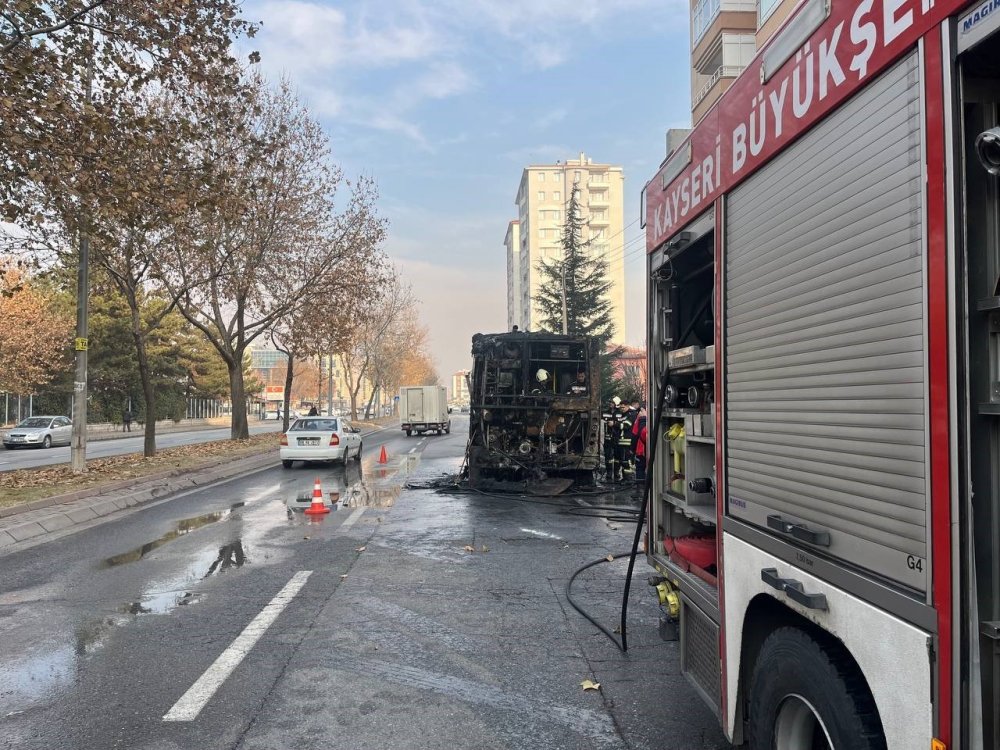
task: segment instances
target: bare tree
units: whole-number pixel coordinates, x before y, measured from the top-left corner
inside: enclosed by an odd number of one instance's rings
[[[285,373],[283,430],[288,430],[291,397],[295,374],[295,362],[331,351],[338,351],[348,345],[356,311],[378,296],[387,279],[385,272],[387,265],[382,254],[380,250],[369,255],[352,254],[323,278],[317,279],[306,292],[297,307],[275,322],[270,331],[270,339],[277,350],[285,354],[288,362]]]
[[[378,391],[388,395],[396,392],[402,385],[432,385],[439,381],[427,350],[428,329],[417,320],[417,305],[413,302],[408,309],[401,312],[392,335],[384,336],[374,348],[371,362],[369,380],[375,385],[369,399],[367,411],[373,404]]]
[[[230,43],[236,34],[255,30],[240,19],[236,0],[211,0],[194,4],[178,0],[152,0],[145,4],[67,0],[57,3],[16,3],[0,15],[0,90],[12,94],[0,97],[0,212],[25,230],[32,253],[45,254],[71,269],[85,240],[89,246],[90,263],[112,282],[128,304],[146,412],[144,454],[155,455],[155,398],[147,353],[147,338],[173,309],[173,299],[165,305],[148,306],[156,246],[170,227],[193,206],[210,199],[212,164],[197,147],[207,128],[230,128],[232,103],[246,109],[245,86]],[[81,273],[77,315],[85,321],[89,291]]]
[[[358,312],[356,323],[351,331],[348,343],[337,355],[348,382],[352,418],[356,419],[358,402],[365,381],[372,383],[373,368],[379,361],[380,351],[389,337],[396,336],[400,333],[400,323],[414,312],[414,300],[411,290],[401,279],[397,272],[385,285],[379,298]]]
[[[218,182],[212,186],[217,198],[191,221],[175,228],[173,249],[163,256],[162,277],[170,290],[177,293],[179,311],[206,336],[225,361],[229,372],[233,418],[231,432],[233,439],[245,439],[249,435],[242,361],[251,342],[272,330],[278,321],[299,309],[317,282],[343,269],[352,269],[377,251],[385,235],[385,223],[376,212],[377,191],[373,180],[365,178],[350,183],[331,162],[327,139],[320,126],[299,102],[286,81],[271,90],[258,78],[246,130],[254,135],[242,150],[230,148],[231,144],[221,143],[214,149],[223,163]],[[338,211],[336,196],[345,186],[350,192],[344,207]],[[211,278],[210,282],[196,287],[192,278]]]

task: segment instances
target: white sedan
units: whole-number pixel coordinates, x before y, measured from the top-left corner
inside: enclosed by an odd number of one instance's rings
[[[280,458],[285,468],[290,468],[295,461],[312,462],[347,460],[349,457],[360,461],[363,446],[360,429],[352,426],[345,419],[333,417],[306,417],[297,419],[280,438]]]

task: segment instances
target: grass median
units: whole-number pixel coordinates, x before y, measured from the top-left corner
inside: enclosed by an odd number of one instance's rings
[[[0,508],[6,508],[84,489],[98,489],[102,486],[160,476],[174,475],[217,464],[222,460],[237,460],[273,451],[277,463],[277,433],[254,435],[247,440],[222,440],[163,449],[155,456],[147,458],[138,453],[87,460],[87,474],[77,475],[72,473],[68,464],[11,471],[0,473]]]

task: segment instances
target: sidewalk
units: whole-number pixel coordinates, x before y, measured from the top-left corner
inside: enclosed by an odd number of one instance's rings
[[[160,435],[181,432],[226,428],[230,427],[230,416],[226,416],[209,419],[185,419],[178,422],[171,420],[159,420],[156,425],[156,434]],[[144,433],[144,425],[134,422],[131,431],[125,431],[122,424],[104,423],[88,425],[87,432],[87,441],[94,441],[135,437],[142,437]]]
[[[47,498],[23,505],[0,509],[0,556],[19,542],[36,540],[129,508],[165,498],[179,492],[274,467],[278,464],[275,448],[269,446],[259,454],[237,459],[217,458],[195,468],[174,469],[150,475],[139,480],[125,480]],[[384,426],[368,426],[361,435],[366,436],[391,428],[392,422]]]

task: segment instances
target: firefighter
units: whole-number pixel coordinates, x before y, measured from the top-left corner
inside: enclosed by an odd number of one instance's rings
[[[586,395],[588,391],[586,374],[583,370],[576,373],[576,379],[566,390],[566,395],[575,396]]]
[[[612,400],[611,410],[605,422],[605,450],[607,477],[612,482],[623,480],[626,473],[631,473],[631,467],[626,465],[631,439],[631,424],[627,420],[627,415],[623,409],[621,400],[616,395]]]
[[[633,439],[632,435],[633,421],[630,417],[628,405],[622,403],[619,407],[618,434],[617,438],[619,457],[623,475],[634,476],[633,451]]]
[[[638,417],[633,427],[632,432],[635,442],[634,454],[636,467],[635,478],[636,482],[644,482],[646,477],[646,466],[647,444],[648,433],[647,432],[647,418],[645,412],[640,410]]]

